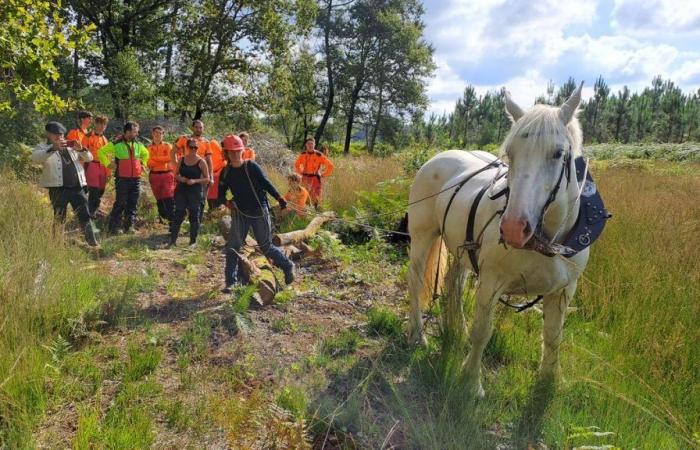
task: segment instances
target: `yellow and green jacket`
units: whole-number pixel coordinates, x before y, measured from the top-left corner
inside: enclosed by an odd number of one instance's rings
[[[124,178],[140,178],[144,167],[148,164],[149,154],[148,149],[141,143],[133,141],[129,142],[122,141],[117,143],[110,142],[98,150],[98,157],[101,163],[105,166],[109,166],[112,160],[116,160],[117,177]]]

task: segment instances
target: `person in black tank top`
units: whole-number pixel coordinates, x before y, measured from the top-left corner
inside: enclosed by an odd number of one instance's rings
[[[175,245],[185,215],[187,212],[190,224],[190,245],[195,245],[200,225],[200,205],[204,187],[209,183],[208,170],[205,160],[197,155],[198,143],[193,139],[187,139],[187,153],[178,162],[175,178],[177,183],[174,196],[175,208],[172,220],[170,224],[170,246]]]

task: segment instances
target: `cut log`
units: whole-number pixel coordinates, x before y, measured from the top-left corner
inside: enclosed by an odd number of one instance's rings
[[[277,246],[281,246],[299,243],[312,237],[315,235],[324,223],[335,218],[335,212],[326,212],[321,215],[316,217],[308,224],[306,228],[286,233],[278,234],[273,237],[273,243]]]
[[[265,257],[261,255],[255,255],[251,257],[251,263],[255,265],[259,272],[250,279],[251,284],[255,285],[263,305],[267,306],[273,303],[276,293],[281,290],[271,266]]]
[[[300,258],[313,257],[317,257],[321,256],[322,253],[320,249],[315,250],[310,246],[304,242],[299,242],[298,246],[302,252],[302,254]]]

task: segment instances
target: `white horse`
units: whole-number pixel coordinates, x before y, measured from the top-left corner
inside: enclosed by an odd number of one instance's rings
[[[432,292],[437,270],[441,276],[445,271],[438,266],[445,262],[445,246],[463,268],[478,273],[474,318],[469,337],[471,346],[463,368],[476,394],[483,396],[480,373],[482,353],[492,334],[492,320],[496,301],[503,295],[543,295],[543,347],[539,376],[556,376],[559,368],[559,349],[566,309],[575,292],[578,279],[586,265],[589,253],[587,248],[570,258],[546,256],[538,251],[561,242],[578,218],[579,184],[575,175],[574,158],[582,152],[582,135],[576,113],[581,97],[581,85],[561,107],[538,105],[525,112],[506,95],[506,110],[513,123],[501,149],[509,165],[507,177],[490,186],[478,205],[474,223],[474,238],[478,246],[478,267],[473,267],[463,246],[469,212],[479,191],[493,182],[500,169],[492,167],[477,174],[459,189],[446,212],[456,184],[497,158],[486,152],[445,151],[432,158],[418,171],[410,191],[408,223],[411,240],[409,280],[410,312],[408,333],[412,342],[422,342],[421,307],[426,305]],[[509,194],[492,200],[489,196],[507,184]],[[498,216],[505,206],[499,221]]]

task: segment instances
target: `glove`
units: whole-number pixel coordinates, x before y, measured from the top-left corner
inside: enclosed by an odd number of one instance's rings
[[[278,199],[279,204],[281,209],[283,210],[287,208],[287,201],[283,198],[279,198],[281,199]]]

